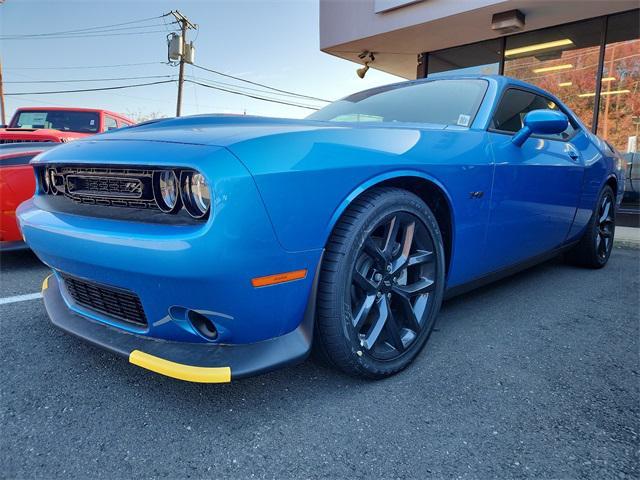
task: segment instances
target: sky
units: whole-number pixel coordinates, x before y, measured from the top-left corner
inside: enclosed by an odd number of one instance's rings
[[[0,6],[0,37],[48,33],[115,24],[159,16],[176,8],[198,26],[198,30],[189,32],[186,40],[194,40],[196,48],[195,64],[281,89],[330,100],[337,99],[360,90],[401,80],[397,77],[371,69],[362,81],[355,72],[359,65],[319,51],[319,13],[317,0],[227,0],[173,1],[139,0],[133,1],[75,0],[55,1],[6,0]],[[115,81],[71,82],[67,80],[178,75],[178,66],[167,66],[166,23],[174,19],[168,17],[119,27],[108,36],[71,38],[0,40],[0,57],[2,61],[5,94],[31,91],[30,95],[5,97],[8,120],[18,106],[71,106],[109,109],[123,114],[173,116],[175,111],[177,83],[170,83],[114,91],[36,95],[32,92],[111,86],[165,80],[165,78]],[[261,101],[185,83],[182,114],[229,113],[299,118],[311,114],[312,110]],[[238,85],[242,83],[186,65],[186,74],[200,79]],[[131,35],[130,26],[148,25],[149,34]],[[269,97],[321,106],[325,104],[269,94]],[[104,68],[90,67],[141,63],[146,64]],[[11,83],[62,80],[67,83]],[[265,89],[245,84],[245,88]]]

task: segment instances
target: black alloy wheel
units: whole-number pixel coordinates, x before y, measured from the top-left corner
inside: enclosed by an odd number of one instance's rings
[[[315,326],[314,349],[327,362],[352,375],[374,378],[383,378],[402,370],[417,356],[429,337],[442,301],[445,281],[445,265],[443,240],[436,218],[427,205],[416,195],[398,188],[384,187],[366,192],[356,199],[338,222],[327,244],[320,274],[317,315]]]
[[[611,186],[605,185],[600,194],[591,218],[580,241],[567,254],[567,259],[575,264],[591,268],[603,268],[607,263],[612,251],[615,231],[615,197]]]
[[[615,227],[614,218],[614,201],[612,196],[607,192],[601,199],[598,210],[597,219],[597,232],[595,236],[595,246],[597,254],[601,261],[606,261],[611,252]]]
[[[366,237],[360,250],[352,272],[351,291],[352,325],[357,334],[361,348],[374,358],[381,360],[390,360],[402,355],[416,339],[423,328],[431,303],[431,293],[435,290],[436,267],[433,243],[423,223],[414,215],[404,212],[398,212],[383,218]]]

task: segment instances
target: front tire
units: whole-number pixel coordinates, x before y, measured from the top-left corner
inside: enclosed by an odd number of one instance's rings
[[[338,222],[327,245],[320,275],[315,336],[316,348],[329,363],[351,375],[373,378],[381,378],[397,373],[413,361],[425,344],[433,328],[443,297],[445,278],[445,267],[443,241],[435,216],[421,199],[408,191],[395,188],[376,188],[363,194],[354,201]]]
[[[568,254],[568,260],[577,265],[597,269],[605,266],[610,256],[612,249],[615,231],[615,198],[614,193],[610,186],[606,185],[601,192],[596,207],[583,235],[580,241]]]

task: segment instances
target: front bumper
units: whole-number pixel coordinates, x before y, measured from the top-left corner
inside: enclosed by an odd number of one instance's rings
[[[279,244],[253,179],[243,165],[225,149],[158,142],[81,142],[52,150],[54,163],[77,164],[123,165],[135,155],[139,165],[171,166],[179,159],[179,167],[198,169],[210,180],[214,213],[206,222],[185,225],[104,217],[60,210],[40,194],[20,205],[18,212],[21,228],[28,244],[40,259],[57,273],[131,292],[137,295],[148,322],[146,327],[122,323],[75,303],[63,287],[62,296],[68,308],[81,316],[104,323],[136,335],[171,342],[237,345],[257,343],[293,332],[301,323],[320,251],[287,252]],[[179,312],[194,310],[209,317],[215,324],[218,334],[215,340],[204,339]],[[254,278],[307,269],[306,278],[257,289],[251,284]]]
[[[284,335],[255,343],[234,345],[174,342],[137,335],[79,315],[68,308],[62,296],[60,282],[54,274],[43,282],[43,297],[46,310],[52,323],[61,329],[86,341],[124,357],[131,363],[163,375],[182,380],[203,383],[223,383],[236,379],[263,373],[304,360],[310,351],[312,339],[315,298],[314,292],[309,300],[303,321],[296,329]]]

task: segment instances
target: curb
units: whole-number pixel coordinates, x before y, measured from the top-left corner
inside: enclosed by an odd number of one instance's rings
[[[616,227],[614,238],[614,246],[616,247],[630,249],[640,249],[640,228],[632,227]]]
[[[625,249],[640,250],[640,242],[636,242],[631,240],[622,239],[624,240],[618,240],[614,239],[614,247],[616,248]]]

